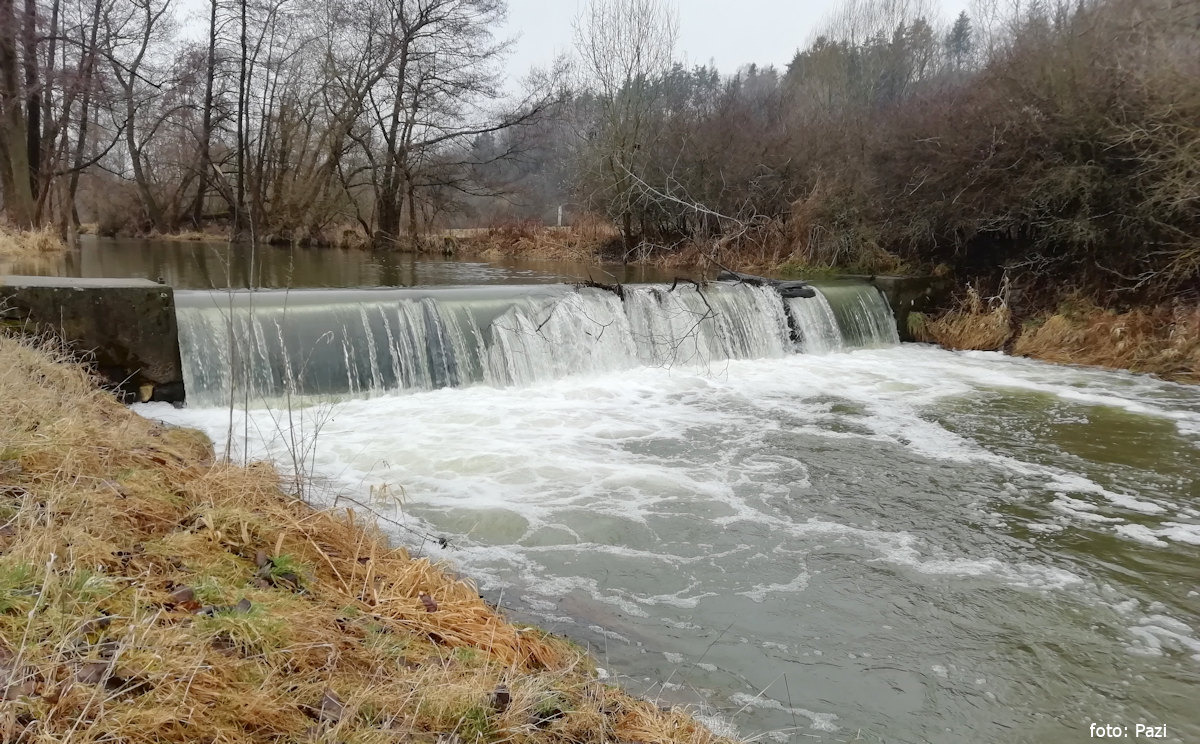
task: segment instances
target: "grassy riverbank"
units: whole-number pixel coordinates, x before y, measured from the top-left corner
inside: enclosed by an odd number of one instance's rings
[[[578,742],[625,741],[717,744],[722,741],[679,711],[665,711],[598,681],[590,657],[564,640],[512,624],[482,601],[472,586],[397,547],[352,513],[318,511],[282,492],[274,469],[260,463],[244,468],[218,462],[203,435],[147,422],[95,388],[84,372],[51,349],[0,336],[0,700],[0,739],[7,741],[78,741]]]
[[[947,348],[965,350],[996,350],[1056,363],[1097,366],[1151,374],[1179,382],[1200,383],[1200,307],[1193,304],[1159,305],[1120,312],[1099,307],[1086,300],[1066,300],[1053,310],[1018,319],[1005,302],[985,302],[971,290],[957,307],[930,317],[915,313],[910,316],[910,329],[917,339],[939,344]]]
[[[32,230],[18,230],[0,222],[0,259],[33,259],[43,256],[58,253],[66,249],[66,245],[54,229],[48,226]]]

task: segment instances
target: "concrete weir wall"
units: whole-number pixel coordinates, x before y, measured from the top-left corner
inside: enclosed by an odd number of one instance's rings
[[[96,279],[18,276],[0,276],[0,324],[31,332],[50,332],[67,341],[75,351],[88,356],[97,371],[127,401],[159,401],[183,403],[184,388],[172,287],[141,279]]]
[[[862,280],[871,284],[881,291],[891,307],[897,323],[899,336],[902,341],[914,341],[908,322],[910,312],[926,312],[944,302],[952,288],[951,282],[945,278],[929,276],[847,275],[843,278]]]

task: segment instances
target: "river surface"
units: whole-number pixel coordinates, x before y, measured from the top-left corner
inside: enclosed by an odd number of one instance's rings
[[[383,251],[236,245],[218,242],[192,242],[126,238],[108,239],[83,236],[79,249],[28,260],[0,260],[0,274],[114,278],[141,278],[160,281],[180,289],[386,287],[467,284],[519,284],[586,280],[591,278],[598,282],[672,281],[674,274],[648,267],[578,263],[518,258],[482,261]]]
[[[475,578],[488,598],[590,646],[609,675],[664,704],[689,703],[718,731],[779,742],[1065,742],[1090,740],[1090,724],[1124,726],[1164,726],[1168,742],[1200,741],[1200,390],[1131,374],[1050,365],[988,353],[955,353],[927,346],[872,344],[852,350],[806,340],[808,353],[775,353],[788,341],[764,337],[728,357],[693,355],[648,363],[630,345],[625,363],[543,375],[488,377],[510,339],[492,322],[481,335],[483,373],[454,387],[356,389],[293,399],[295,428],[286,428],[278,399],[246,399],[246,416],[210,402],[179,410],[157,404],[138,407],[143,414],[200,428],[247,457],[292,462],[289,447],[307,463],[313,498],[368,508],[386,517],[401,540]],[[588,306],[536,305],[508,319],[532,338],[560,324],[607,345],[624,326],[598,310],[615,300],[587,296]],[[364,308],[358,337],[376,340],[366,366],[387,371],[381,336],[409,316],[378,320]],[[473,284],[516,270],[523,284],[573,271],[463,265]],[[748,314],[756,297],[729,293],[729,309]],[[362,373],[347,342],[342,376]],[[575,354],[569,338],[556,338],[561,358]]]

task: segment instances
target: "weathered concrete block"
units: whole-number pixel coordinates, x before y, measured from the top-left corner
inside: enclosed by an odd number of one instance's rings
[[[172,287],[141,279],[97,279],[19,276],[1,276],[0,281],[0,316],[9,327],[15,325],[32,332],[52,332],[67,341],[76,351],[88,355],[99,373],[128,401],[161,401],[179,403],[184,401],[184,388]]]

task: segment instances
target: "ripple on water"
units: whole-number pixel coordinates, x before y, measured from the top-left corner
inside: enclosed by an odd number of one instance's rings
[[[1190,700],[1200,677],[1200,646],[1193,624],[1200,615],[1200,516],[1193,484],[1200,482],[1200,391],[1138,376],[1044,365],[993,354],[960,354],[912,345],[894,349],[730,363],[717,370],[649,369],[552,381],[527,389],[468,388],[346,402],[335,406],[312,450],[315,469],[353,495],[379,484],[404,485],[405,502],[389,515],[423,531],[460,534],[456,549],[422,548],[465,569],[493,596],[587,642],[625,679],[655,678],[701,691],[713,726],[736,725],[740,734],[801,730],[816,735],[859,730],[898,741],[1009,741],[1017,730],[1026,740],[1050,742],[1081,737],[1080,722],[1120,716],[1164,723],[1177,737],[1200,738]],[[145,406],[145,414],[202,428],[219,440],[228,429],[227,411]],[[234,443],[254,456],[282,454],[282,436]],[[251,433],[277,431],[269,413],[252,411]]]

